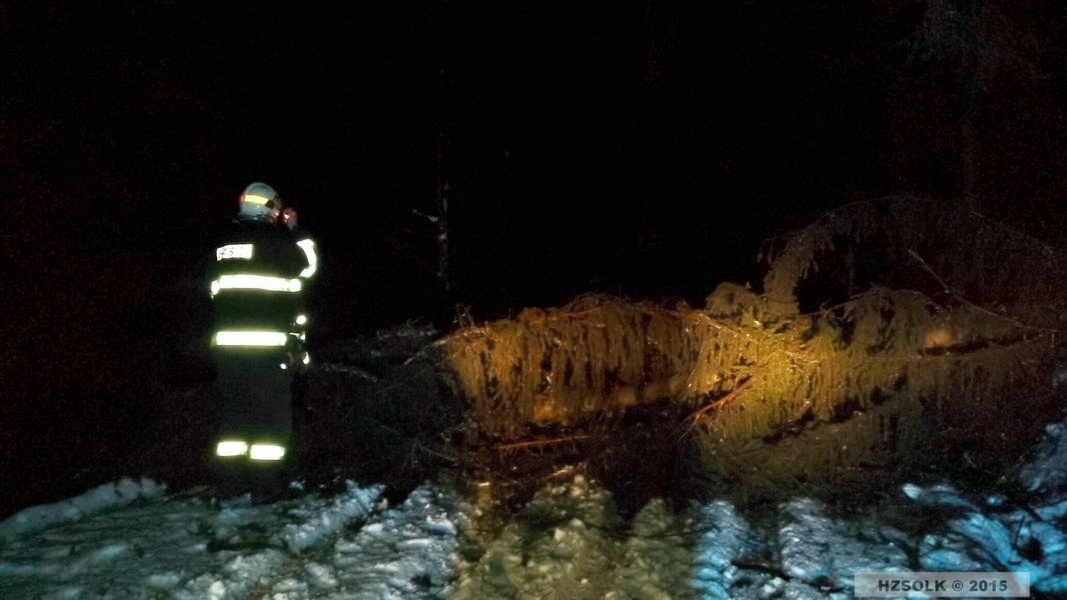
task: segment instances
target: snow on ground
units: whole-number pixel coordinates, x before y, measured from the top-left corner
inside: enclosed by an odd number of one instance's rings
[[[1067,596],[1067,493],[1063,465],[1067,464],[1067,424],[1054,424],[1019,472],[1024,485],[1044,499],[1040,505],[1018,506],[995,494],[962,493],[949,484],[902,487],[900,501],[948,515],[919,536],[909,535],[871,515],[842,519],[812,499],[798,497],[779,506],[774,523],[750,524],[736,507],[723,499],[673,512],[661,499],[650,502],[627,524],[615,512],[610,494],[574,468],[537,492],[523,508],[505,520],[492,511],[485,484],[466,495],[448,481],[428,482],[414,490],[401,505],[389,506],[381,486],[349,483],[343,492],[325,495],[296,488],[286,498],[267,503],[254,503],[248,495],[220,500],[195,491],[175,493],[156,481],[123,479],[61,502],[28,508],[0,523],[0,598],[350,599],[491,598],[645,599],[680,598],[852,598],[854,572],[863,571],[1027,571],[1033,597]]]

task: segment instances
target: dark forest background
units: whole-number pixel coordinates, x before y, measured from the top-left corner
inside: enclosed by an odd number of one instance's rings
[[[300,222],[318,238],[325,263],[316,290],[316,336],[323,343],[418,318],[447,327],[457,308],[479,321],[510,315],[527,306],[555,306],[584,291],[601,291],[642,299],[684,299],[696,307],[721,280],[760,285],[759,243],[846,202],[906,191],[966,205],[1058,246],[1067,220],[1060,198],[1064,188],[1067,9],[1053,1],[966,0],[819,2],[735,1],[692,6],[664,2],[462,6],[450,2],[356,5],[337,13],[321,7],[201,6],[158,0],[147,3],[0,3],[0,180],[4,182],[0,285],[5,315],[0,330],[0,474],[44,470],[57,479],[124,446],[120,436],[152,412],[143,406],[155,385],[177,385],[196,378],[206,324],[200,270],[211,234],[233,213],[240,190],[254,179],[268,182],[300,210]],[[449,189],[449,289],[441,285],[434,223],[446,183]]]

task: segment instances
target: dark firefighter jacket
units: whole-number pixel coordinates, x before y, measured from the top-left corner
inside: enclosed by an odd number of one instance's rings
[[[304,298],[309,281],[314,277],[318,264],[316,248],[312,240],[286,228],[266,224],[234,221],[216,244],[215,257],[209,276],[214,316],[213,346],[285,346],[291,335],[302,336],[305,314]]]

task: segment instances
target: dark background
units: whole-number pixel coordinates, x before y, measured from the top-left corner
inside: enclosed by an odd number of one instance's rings
[[[313,6],[211,6],[158,0],[138,2],[0,3],[0,139],[3,334],[0,343],[4,472],[55,471],[119,451],[115,438],[152,412],[141,403],[155,386],[194,378],[204,325],[204,283],[198,277],[213,232],[233,214],[238,193],[251,181],[265,180],[300,210],[300,223],[318,238],[325,265],[316,289],[316,335],[326,342],[419,318],[447,328],[457,306],[479,322],[513,314],[523,307],[558,305],[587,290],[697,305],[722,280],[760,285],[759,244],[843,203],[894,193],[923,194],[989,214],[1057,245],[1063,232],[1065,57],[1064,7],[1054,1],[908,0],[595,3],[371,3],[329,9]],[[443,185],[449,184],[449,290],[439,280],[434,224],[415,213],[433,214]]]

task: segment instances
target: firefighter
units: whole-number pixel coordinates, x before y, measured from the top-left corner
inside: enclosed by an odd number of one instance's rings
[[[214,457],[224,465],[280,465],[286,460],[292,434],[294,385],[311,361],[305,346],[309,323],[305,302],[306,289],[318,270],[318,258],[314,240],[299,233],[295,211],[284,206],[278,192],[263,182],[250,183],[240,196],[237,213],[217,244],[209,278],[213,313],[211,347],[216,369],[215,390],[218,397],[221,420],[218,434],[213,443]]]

